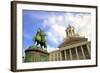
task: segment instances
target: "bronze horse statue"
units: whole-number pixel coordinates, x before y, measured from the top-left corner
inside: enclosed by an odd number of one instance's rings
[[[46,36],[45,32],[41,29],[39,28],[36,34],[33,38],[34,43],[36,43],[37,47],[39,44],[41,48],[47,48],[47,46],[45,36]]]

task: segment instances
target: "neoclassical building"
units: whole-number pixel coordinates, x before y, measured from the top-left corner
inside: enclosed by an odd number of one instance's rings
[[[73,26],[69,25],[68,25],[67,29],[65,31],[67,36],[66,37],[62,43],[58,46],[59,50],[56,50],[49,53],[49,61],[55,61],[70,60],[82,60],[91,59],[91,43],[92,42],[88,41],[88,38],[82,37],[75,33],[75,28]]]

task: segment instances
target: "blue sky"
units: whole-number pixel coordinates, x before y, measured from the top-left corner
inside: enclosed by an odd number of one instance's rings
[[[45,11],[41,11],[27,10],[23,10],[23,50],[22,48],[24,54],[25,49],[28,49],[29,46],[33,45],[32,37],[36,34],[37,29],[40,28],[44,30],[46,34],[47,46],[48,51],[53,51],[51,50],[59,49],[57,47],[63,40],[66,36],[65,29],[67,28],[68,24],[69,24],[75,27],[76,30],[75,30],[78,34],[79,32],[79,35],[85,36],[91,40],[91,14],[89,13],[69,12],[61,12],[47,11],[49,12]]]

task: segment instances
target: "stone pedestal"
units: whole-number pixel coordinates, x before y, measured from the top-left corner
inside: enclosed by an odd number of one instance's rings
[[[25,57],[24,62],[39,62],[48,61],[49,55],[49,53],[45,50],[44,50],[41,48],[27,48],[29,49],[25,50]]]

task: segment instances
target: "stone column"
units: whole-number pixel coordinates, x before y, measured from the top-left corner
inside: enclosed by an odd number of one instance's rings
[[[57,51],[55,54],[55,61],[57,61]]]
[[[53,52],[53,61],[55,61],[55,54]]]
[[[49,55],[49,61],[51,61],[51,55]]]
[[[57,61],[59,61],[59,52],[57,52]]]
[[[79,59],[79,57],[78,53],[77,48],[75,48],[77,59]]]
[[[51,61],[53,61],[53,57],[54,57],[52,53],[51,57]]]
[[[88,44],[87,45],[86,44],[89,55],[91,54],[90,51],[91,51]]]
[[[32,55],[30,59],[31,59],[31,63],[33,59]]]
[[[65,60],[67,60],[66,53],[66,49],[64,52],[65,58]]]
[[[81,47],[80,45],[82,53],[84,59],[85,59],[85,55],[83,49],[82,45]]]
[[[69,49],[70,54],[70,58],[72,61],[72,54],[71,49]]]
[[[62,57],[61,52],[60,50],[60,59],[62,62]]]

